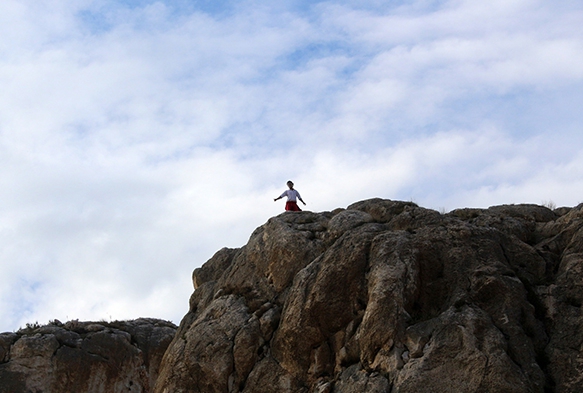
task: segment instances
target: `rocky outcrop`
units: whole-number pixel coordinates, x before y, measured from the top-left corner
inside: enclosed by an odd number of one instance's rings
[[[60,392],[254,393],[459,392],[560,393],[583,391],[583,207],[552,209],[535,205],[509,205],[480,209],[459,209],[445,215],[407,202],[372,199],[327,213],[297,212],[280,214],[256,230],[242,249],[222,249],[193,273],[194,292],[190,300],[190,309],[178,328],[171,323],[153,319],[118,322],[53,322],[46,326],[30,326],[15,333],[0,333],[0,393]]]
[[[176,326],[169,322],[153,319],[138,319],[133,321],[113,322],[85,322],[71,321],[63,324],[56,320],[45,326],[30,326],[15,333],[0,333],[0,393],[23,393],[34,392],[57,393],[98,393],[147,392],[151,391],[157,377],[161,359],[176,331]]]
[[[154,391],[160,393],[201,392],[287,392],[342,393],[365,392],[583,392],[583,313],[583,206],[552,210],[536,205],[499,206],[486,209],[460,209],[444,215],[408,202],[372,199],[330,212],[321,213],[301,212],[280,214],[255,231],[242,249],[222,249],[192,275],[195,288],[189,309],[165,355]]]

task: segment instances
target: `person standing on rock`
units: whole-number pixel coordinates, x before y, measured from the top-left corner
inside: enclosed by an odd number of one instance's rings
[[[301,201],[305,206],[306,204],[301,197],[298,191],[293,188],[294,184],[291,180],[286,183],[289,189],[285,191],[278,197],[273,199],[276,201],[284,197],[287,197],[287,201],[285,207],[285,211],[301,211],[300,207],[297,204],[296,200]]]

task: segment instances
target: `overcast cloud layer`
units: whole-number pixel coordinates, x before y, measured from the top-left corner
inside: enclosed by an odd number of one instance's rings
[[[407,200],[438,210],[512,203],[552,203],[571,207],[583,201],[583,4],[578,0],[557,2],[532,0],[454,1],[226,1],[2,0],[0,12],[0,331],[15,330],[29,322],[57,319],[105,320],[157,317],[179,322],[187,310],[192,271],[223,247],[241,247],[255,228],[283,210],[283,201],[273,202],[292,178],[311,211],[331,210],[370,197]]]

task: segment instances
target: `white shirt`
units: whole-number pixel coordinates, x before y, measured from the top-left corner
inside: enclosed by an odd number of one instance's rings
[[[301,199],[301,197],[298,191],[294,189],[289,189],[285,191],[280,195],[280,198],[283,198],[285,196],[287,197],[287,201],[295,202],[298,200],[296,199]]]

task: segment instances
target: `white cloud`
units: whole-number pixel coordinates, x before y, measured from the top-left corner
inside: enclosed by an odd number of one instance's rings
[[[292,178],[312,211],[330,210],[369,197],[412,200],[435,209],[552,200],[559,205],[577,204],[582,191],[580,113],[583,60],[582,15],[575,2],[558,6],[528,1],[498,1],[483,4],[469,1],[416,2],[392,6],[371,2],[338,1],[268,5],[245,1],[225,12],[186,11],[172,2],[142,2],[131,7],[120,2],[55,0],[41,3],[9,0],[0,4],[0,269],[0,330],[11,330],[35,320],[161,317],[178,321],[187,309],[191,271],[223,246],[243,246],[253,229],[283,209],[283,203],[271,201],[285,189],[285,181]]]

